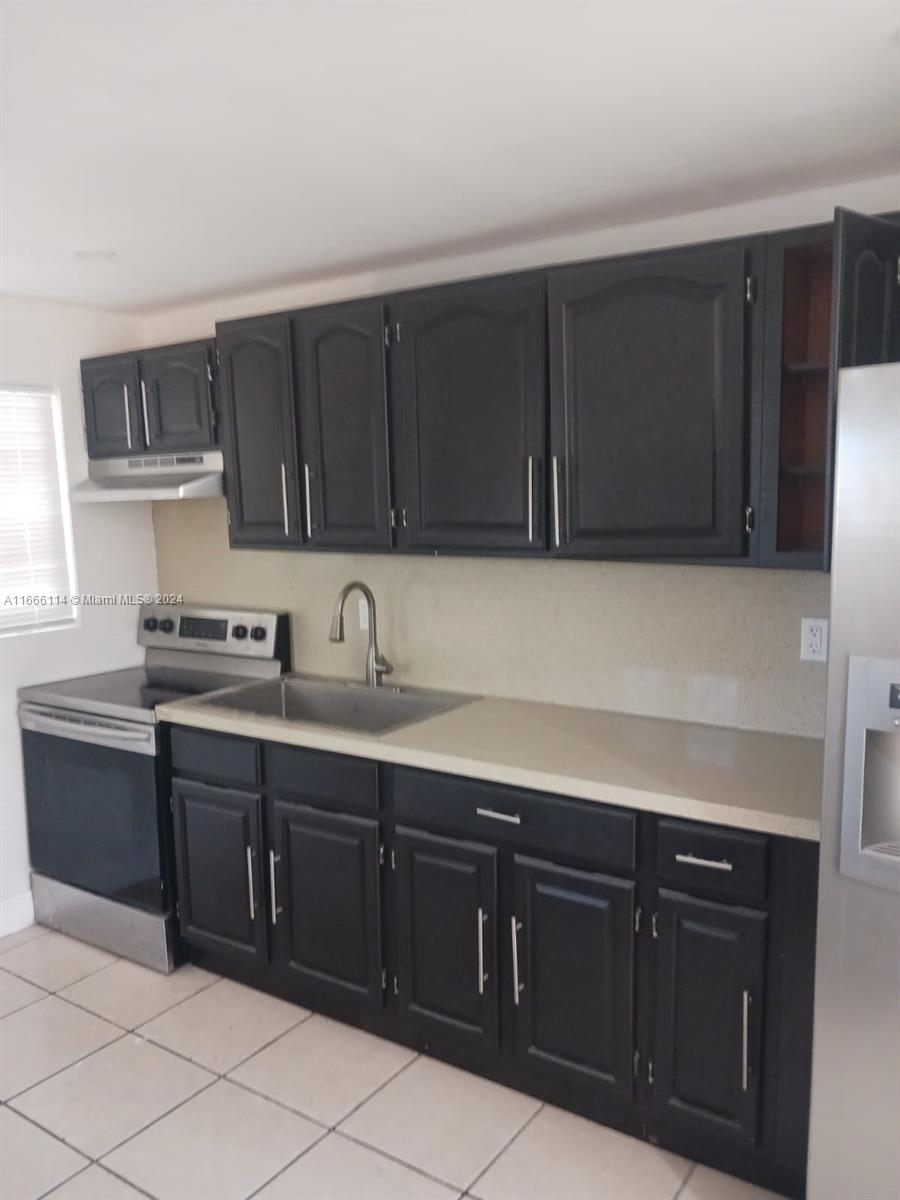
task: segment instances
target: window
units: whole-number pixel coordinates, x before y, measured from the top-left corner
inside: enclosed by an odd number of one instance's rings
[[[27,632],[72,623],[76,610],[69,601],[75,585],[70,517],[59,402],[55,393],[45,389],[0,387],[0,635]]]

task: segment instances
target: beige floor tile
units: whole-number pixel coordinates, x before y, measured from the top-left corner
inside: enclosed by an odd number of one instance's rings
[[[459,1188],[467,1187],[540,1106],[538,1101],[436,1061],[422,1058],[411,1065],[346,1120],[341,1128],[354,1137]]]
[[[567,1200],[672,1200],[691,1168],[691,1162],[639,1140],[547,1105],[471,1188],[472,1195],[484,1200],[545,1200],[548,1195],[565,1196]]]
[[[110,1168],[161,1200],[183,1200],[187,1197],[239,1200],[251,1194],[310,1146],[323,1133],[321,1127],[227,1081],[220,1081],[110,1154],[105,1161]]]
[[[45,1200],[144,1200],[143,1196],[128,1184],[97,1165],[93,1164],[48,1195]]]
[[[86,1165],[86,1159],[4,1106],[0,1111],[0,1196],[5,1200],[32,1200],[42,1195]]]
[[[217,981],[217,976],[191,965],[185,965],[168,976],[124,960],[118,960],[111,965],[62,990],[61,996],[127,1029],[134,1029]]]
[[[679,1196],[679,1200],[783,1200],[777,1194],[731,1176],[701,1165],[697,1165]]]
[[[0,1019],[46,996],[46,992],[30,983],[4,971],[0,970]]]
[[[455,1200],[458,1192],[434,1181],[366,1147],[361,1146],[335,1133],[331,1133],[306,1153],[263,1189],[254,1200],[360,1200],[361,1196],[368,1200]]]
[[[142,1035],[219,1073],[227,1072],[309,1015],[307,1010],[228,980],[221,980],[140,1028]]]
[[[120,1029],[53,996],[43,999],[0,1020],[0,1099],[6,1099],[34,1085],[121,1036]]]
[[[336,1124],[415,1057],[415,1052],[354,1028],[320,1016],[313,1016],[244,1063],[233,1072],[234,1079],[327,1125]]]
[[[98,1158],[212,1082],[216,1076],[134,1035],[130,1035],[99,1051],[18,1097],[11,1106],[91,1158]]]
[[[51,931],[45,926],[33,924],[16,932],[0,938],[0,955],[11,949],[42,936]]]
[[[49,991],[56,991],[115,961],[115,956],[97,948],[55,932],[51,931],[42,936],[28,941],[0,954],[0,967],[29,981]]]

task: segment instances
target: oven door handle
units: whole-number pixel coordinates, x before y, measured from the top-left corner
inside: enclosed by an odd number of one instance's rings
[[[156,756],[156,730],[153,724],[141,727],[75,715],[64,715],[61,711],[22,703],[19,707],[19,722],[23,730],[57,736],[103,747]]]

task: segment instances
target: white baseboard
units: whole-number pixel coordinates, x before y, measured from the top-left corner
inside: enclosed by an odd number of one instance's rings
[[[10,897],[0,902],[0,937],[19,931],[34,923],[34,910],[32,894],[30,890],[23,893]]]

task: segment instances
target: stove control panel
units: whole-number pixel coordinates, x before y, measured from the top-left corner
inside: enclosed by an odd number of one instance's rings
[[[289,622],[287,614],[249,610],[235,611],[194,606],[142,605],[138,628],[138,643],[149,648],[208,653],[258,659],[280,660],[285,670],[290,669]]]

